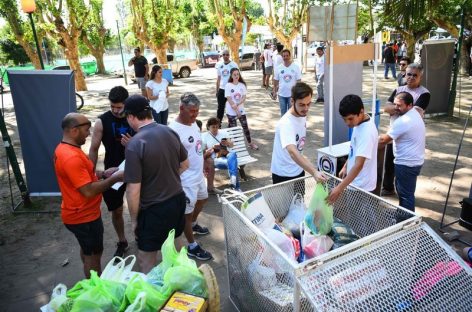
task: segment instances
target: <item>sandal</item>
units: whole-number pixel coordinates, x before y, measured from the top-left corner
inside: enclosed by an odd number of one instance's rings
[[[254,143],[250,143],[249,146],[252,150],[257,150],[260,148]]]

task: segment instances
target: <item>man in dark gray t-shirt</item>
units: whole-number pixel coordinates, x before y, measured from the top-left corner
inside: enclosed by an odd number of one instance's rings
[[[181,236],[184,226],[184,218],[186,203],[179,175],[188,168],[187,151],[181,143],[178,135],[168,127],[155,123],[152,117],[151,109],[146,99],[138,94],[128,98],[125,102],[125,112],[129,124],[137,133],[127,144],[125,154],[126,162],[124,180],[127,184],[126,196],[131,219],[138,243],[138,260],[142,273],[148,273],[157,263],[157,255],[170,230],[175,229],[175,237]]]

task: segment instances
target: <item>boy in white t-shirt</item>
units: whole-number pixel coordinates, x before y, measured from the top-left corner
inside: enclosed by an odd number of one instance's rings
[[[337,200],[347,186],[351,184],[366,191],[372,192],[376,189],[377,173],[377,163],[378,133],[374,121],[364,111],[364,106],[360,97],[356,95],[347,95],[340,101],[339,112],[347,126],[353,129],[350,145],[350,149],[347,161],[339,173],[339,177],[343,179],[330,193],[328,197],[328,201],[331,205]]]

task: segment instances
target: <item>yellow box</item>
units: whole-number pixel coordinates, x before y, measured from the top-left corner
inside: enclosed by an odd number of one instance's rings
[[[205,312],[207,308],[207,301],[203,298],[187,294],[180,292],[175,292],[165,305],[161,310],[161,312]]]

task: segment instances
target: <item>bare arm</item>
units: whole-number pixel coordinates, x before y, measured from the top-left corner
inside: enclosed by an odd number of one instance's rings
[[[98,181],[89,183],[79,188],[79,192],[84,196],[87,198],[90,198],[102,193],[106,190],[110,188],[115,183],[123,180],[123,172],[120,172],[107,178],[103,180]]]
[[[153,94],[153,90],[148,87],[146,87],[146,91],[148,99],[150,100],[154,100],[158,99],[159,96],[158,95],[154,96]]]
[[[91,141],[91,145],[89,151],[89,158],[92,162],[95,170],[96,166],[98,158],[98,152],[101,142],[103,135],[103,125],[101,119],[97,119],[95,123]]]
[[[379,148],[383,146],[384,146],[389,143],[393,140],[389,135],[385,134],[379,136],[379,140],[378,142]]]
[[[335,187],[330,193],[327,199],[329,204],[333,204],[338,198],[340,195],[351,182],[355,179],[362,169],[366,159],[365,157],[358,156],[355,158],[355,162],[354,165],[345,178],[342,180],[340,184]],[[344,171],[346,168],[346,164],[343,168]]]
[[[290,156],[295,162],[307,172],[314,177],[316,181],[320,182],[326,180],[326,177],[315,168],[307,158],[300,154],[295,145],[291,144],[286,147],[287,151],[288,151]]]
[[[189,168],[189,162],[188,157],[187,159],[180,163],[179,174],[179,175],[183,173],[183,172]]]
[[[148,78],[149,76],[149,65],[147,62],[145,65],[145,76],[143,77]]]
[[[130,59],[128,63],[128,65],[129,67],[133,65],[135,60],[135,57],[134,57]]]
[[[169,88],[167,85],[166,90],[166,98],[168,98],[170,94]]]
[[[279,85],[279,81],[274,79],[273,80],[273,94],[277,95],[276,94],[278,93]]]
[[[221,76],[219,76],[217,77],[216,86],[216,94],[218,94],[220,87]]]
[[[140,197],[141,183],[127,183],[126,190],[126,196],[128,208],[132,224],[133,224],[133,228],[134,230],[137,224],[137,217],[139,210]]]
[[[384,112],[389,114],[390,115],[395,115],[396,113],[395,109],[395,105],[391,102],[387,102],[384,107]]]

